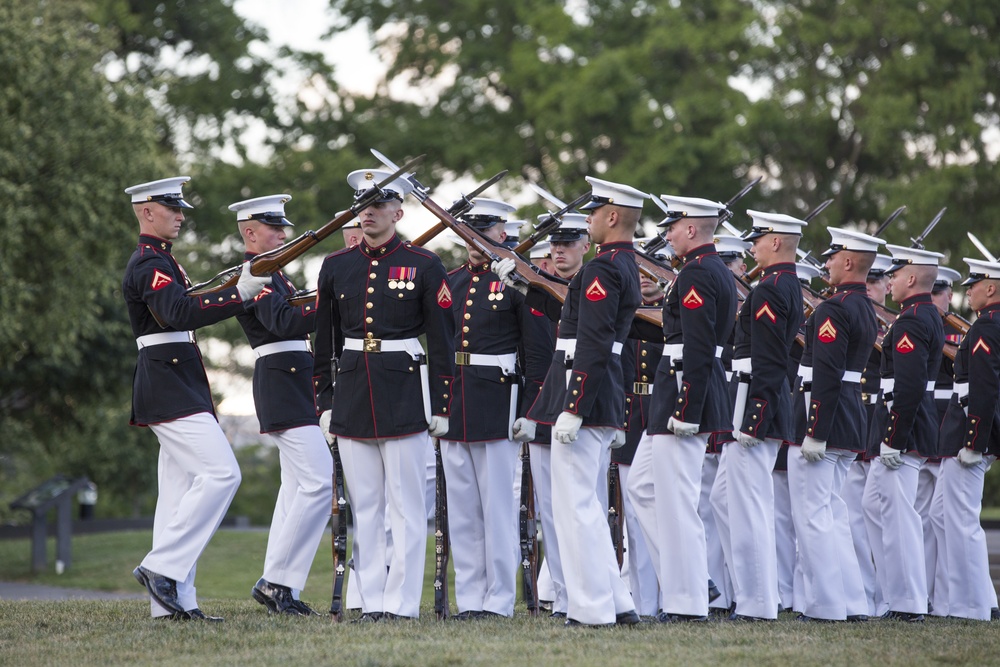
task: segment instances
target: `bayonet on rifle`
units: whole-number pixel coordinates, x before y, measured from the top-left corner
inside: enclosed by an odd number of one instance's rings
[[[925,240],[927,236],[940,221],[947,209],[947,207],[943,207],[917,238],[911,238],[911,248],[924,249],[923,241]]]
[[[877,229],[874,234],[875,237],[880,237],[881,235],[889,225],[905,211],[907,207],[904,205],[896,209]]]

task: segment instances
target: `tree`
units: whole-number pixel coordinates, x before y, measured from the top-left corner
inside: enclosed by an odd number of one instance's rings
[[[155,450],[143,432],[127,427],[135,350],[120,293],[121,273],[135,242],[135,224],[122,190],[127,185],[163,174],[170,162],[159,150],[155,116],[148,101],[121,85],[111,85],[93,68],[107,48],[68,3],[3,0],[0,4],[0,230],[5,240],[0,246],[0,457],[1,494],[14,494],[52,473],[88,474],[102,488],[105,499],[155,487]],[[0,502],[0,513],[7,512],[7,502]],[[99,454],[112,447],[113,455]]]

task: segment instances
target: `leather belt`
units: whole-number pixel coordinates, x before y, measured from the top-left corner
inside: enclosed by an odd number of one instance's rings
[[[296,352],[300,351],[311,352],[309,341],[303,340],[295,340],[293,341],[281,341],[262,345],[257,347],[252,350],[257,359],[274,354],[288,352]]]
[[[140,336],[136,340],[137,348],[140,350],[144,348],[159,345],[173,343],[195,343],[194,331],[177,331],[175,332],[165,332]]]
[[[409,353],[415,358],[423,353],[423,349],[420,344],[419,339],[415,338],[389,340],[373,338],[360,339],[356,338],[345,338],[344,349],[366,353],[403,352]]]
[[[458,366],[479,366],[496,367],[502,369],[506,375],[510,375],[514,374],[516,362],[516,353],[511,353],[500,355],[490,355],[461,352],[455,352],[455,364]]]

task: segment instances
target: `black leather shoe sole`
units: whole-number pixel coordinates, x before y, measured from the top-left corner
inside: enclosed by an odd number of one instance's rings
[[[638,614],[634,611],[630,611],[617,614],[615,622],[618,625],[623,625],[628,626],[640,624],[642,621]]]
[[[151,597],[165,609],[174,613],[184,614],[185,612],[176,597],[176,592],[173,596],[164,591],[158,590],[157,585],[158,579],[160,583],[172,581],[168,578],[153,572],[145,568],[140,565],[133,570],[133,574],[137,581],[146,588]]]

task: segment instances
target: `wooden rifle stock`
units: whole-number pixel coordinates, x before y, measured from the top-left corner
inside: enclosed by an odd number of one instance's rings
[[[608,474],[608,497],[609,501],[608,520],[611,536],[612,544],[614,548],[619,569],[623,566],[625,549],[624,544],[624,508],[619,467],[618,463],[612,462],[609,467]]]
[[[509,172],[505,169],[495,175],[467,195],[464,195],[453,203],[448,211],[452,216],[457,217],[463,215],[473,208],[474,204],[472,200],[501,179]],[[431,240],[447,228],[445,222],[438,222],[423,234],[412,242],[415,245],[423,247]]]
[[[522,576],[522,587],[523,595],[529,615],[536,617],[540,614],[540,609],[537,586],[538,548],[536,537],[537,529],[535,514],[533,481],[530,464],[530,453],[528,443],[523,443],[520,457],[522,465],[519,516],[519,524]]]
[[[434,438],[434,444],[436,467],[435,500],[435,568],[433,585],[434,589],[434,607],[437,620],[445,620],[449,617],[448,582],[448,565],[450,557],[450,537],[448,523],[447,494],[445,476],[440,444],[440,439]]]
[[[330,445],[333,462],[333,488],[332,517],[334,521],[332,545],[332,555],[334,571],[334,577],[330,615],[333,622],[340,623],[343,619],[343,609],[342,598],[344,577],[346,566],[347,527],[345,483],[343,473],[343,468],[336,438]]]

